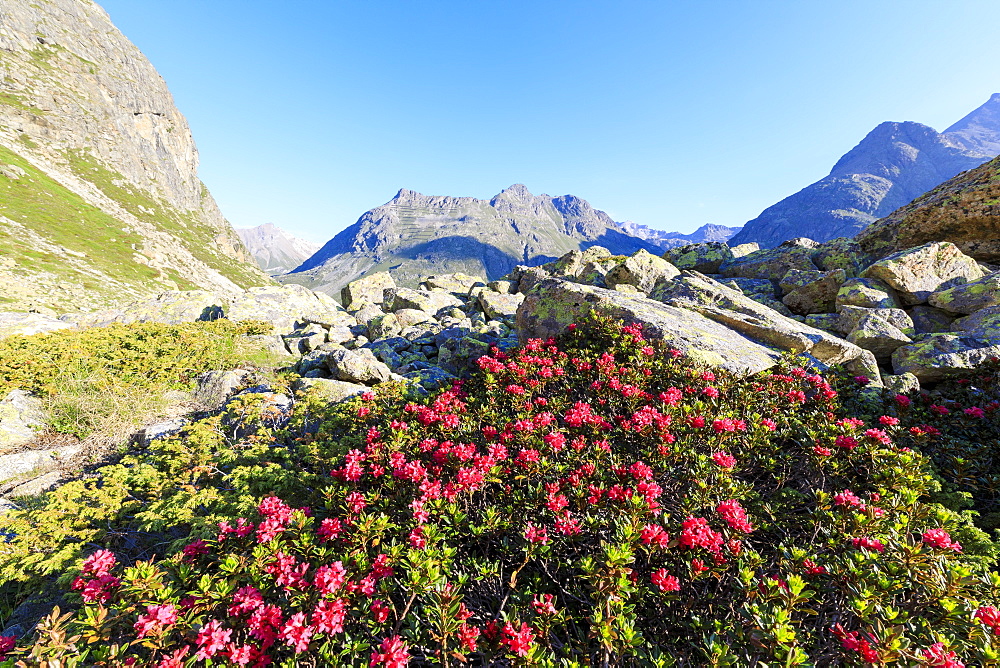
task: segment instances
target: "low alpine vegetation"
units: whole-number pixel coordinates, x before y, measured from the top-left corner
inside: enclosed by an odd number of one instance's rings
[[[637,666],[869,665],[976,666],[1000,662],[1000,577],[992,572],[998,548],[962,508],[964,480],[940,478],[940,436],[951,427],[933,426],[921,397],[873,398],[860,381],[830,379],[792,359],[772,371],[745,379],[697,367],[676,352],[645,340],[641,327],[601,321],[580,325],[559,341],[536,341],[508,354],[495,349],[479,360],[480,373],[428,397],[381,393],[326,407],[314,398],[298,402],[290,419],[280,424],[259,411],[249,422],[233,420],[233,408],[106,470],[101,484],[90,481],[48,496],[36,509],[12,514],[7,528],[18,535],[0,551],[42,547],[33,576],[60,576],[74,609],[54,612],[40,624],[34,644],[10,648],[8,664],[198,666],[444,665]],[[965,412],[961,428],[996,429],[995,375],[974,384],[982,414]],[[38,543],[37,525],[78,512],[79,504],[92,507],[52,541]]]

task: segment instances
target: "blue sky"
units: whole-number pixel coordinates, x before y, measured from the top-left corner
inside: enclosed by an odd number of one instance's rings
[[[836,160],[883,120],[915,120],[942,130],[1000,91],[999,1],[866,0],[615,0],[349,0],[99,0],[119,28],[147,55],[166,80],[191,126],[201,154],[201,175],[231,222],[240,228],[270,222],[322,243],[403,187],[429,194],[487,198],[518,181],[535,193],[579,195],[616,218],[686,232],[706,223],[741,225],[764,208],[827,174]]]

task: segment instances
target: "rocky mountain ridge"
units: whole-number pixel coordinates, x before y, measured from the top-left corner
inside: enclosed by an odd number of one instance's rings
[[[320,249],[320,245],[294,236],[270,222],[253,228],[236,228],[237,233],[249,252],[254,257],[261,269],[270,275],[278,275],[286,273],[298,267]]]
[[[994,94],[987,102],[942,133],[922,124],[913,122],[884,122],[871,131],[861,142],[838,161],[829,175],[766,209],[731,239],[734,244],[754,242],[770,249],[791,238],[804,236],[821,242],[844,236],[853,236],[879,218],[885,216],[959,173],[974,168],[1000,153],[1000,94]]]
[[[27,3],[16,0],[0,0],[0,216],[0,247],[5,263],[0,269],[0,300],[13,308],[91,308],[169,288],[204,287],[231,292],[267,282],[197,176],[198,154],[188,124],[176,107],[164,81],[141,52],[116,29],[105,11],[89,0],[43,0]]]
[[[570,251],[600,244],[623,254],[641,248],[657,250],[656,244],[629,235],[604,212],[593,208],[586,200],[570,195],[555,197],[531,194],[523,184],[514,184],[487,201],[469,197],[428,196],[402,188],[388,203],[367,212],[353,225],[339,233],[292,273],[281,277],[283,283],[296,283],[335,295],[349,282],[363,275],[385,270],[401,285],[415,286],[423,276],[455,272],[498,278],[519,264],[540,264]]]

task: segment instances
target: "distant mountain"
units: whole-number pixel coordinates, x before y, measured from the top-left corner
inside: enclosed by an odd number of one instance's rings
[[[655,244],[664,250],[693,243],[727,241],[742,229],[742,227],[729,227],[713,224],[706,224],[689,234],[658,230],[630,221],[619,223],[622,230],[628,234]]]
[[[91,0],[0,0],[0,308],[7,310],[45,309],[72,310],[103,307],[170,289],[204,288],[227,294],[271,281],[259,270],[197,175],[198,155],[187,121],[176,107],[163,79],[139,50],[112,23],[107,13]]]
[[[236,228],[237,233],[260,267],[269,275],[277,275],[286,273],[299,266],[319,249],[320,245],[296,237],[270,223],[251,228]]]
[[[885,216],[959,173],[976,167],[1000,153],[1000,94],[994,94],[987,102],[943,133],[916,122],[884,122],[871,131],[858,145],[839,160],[828,176],[766,209],[729,241],[734,244],[756,241],[763,247],[773,247],[788,239],[803,236],[823,242],[840,236],[853,236],[879,218]]]
[[[403,189],[387,203],[367,212],[353,225],[338,234],[293,272],[280,278],[281,283],[298,283],[339,297],[340,288],[361,275],[387,269],[401,285],[415,285],[420,277],[443,273],[460,272],[497,279],[519,264],[538,265],[559,257],[569,251],[599,245],[621,254],[632,253],[641,248],[657,254],[662,252],[658,245],[628,234],[604,212],[593,208],[587,201],[571,195],[558,197],[532,195],[523,184],[514,184],[488,201],[465,197],[429,196]]]

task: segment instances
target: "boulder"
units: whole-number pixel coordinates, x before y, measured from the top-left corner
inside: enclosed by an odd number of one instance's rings
[[[811,270],[791,269],[778,281],[778,286],[781,292],[782,296],[786,295],[796,289],[823,278],[824,272],[817,270]]]
[[[883,382],[887,390],[900,394],[907,394],[919,391],[920,387],[919,379],[911,373],[905,373],[897,375],[883,375]]]
[[[312,391],[331,403],[337,403],[372,390],[364,385],[329,379],[313,378],[300,378],[292,383],[293,393],[300,394]]]
[[[327,356],[325,362],[332,376],[336,379],[347,382],[372,385],[389,381],[392,377],[392,370],[385,364],[375,359],[374,354],[370,357],[358,351],[349,351],[345,349],[333,351]]]
[[[917,305],[910,308],[910,313],[914,326],[915,332],[920,333],[943,333],[951,330],[954,318],[941,310],[927,305]]]
[[[572,282],[556,278],[550,278],[537,285],[518,309],[516,327],[519,339],[524,343],[530,338],[546,338],[563,333],[570,324],[579,322],[594,313],[622,320],[628,323],[643,323],[646,338],[662,341],[703,364],[722,367],[735,372],[753,373],[773,366],[780,358],[780,353],[774,349],[756,342],[729,328],[690,310],[672,306],[644,297]]]
[[[805,316],[804,323],[809,326],[833,333],[839,333],[837,327],[840,318],[839,314],[833,313],[819,313],[817,314],[810,314]]]
[[[332,297],[322,293],[314,292],[300,285],[291,284],[280,286],[267,286],[251,288],[234,297],[225,312],[225,317],[233,321],[258,320],[270,322],[278,333],[292,331],[298,323],[312,323],[327,327],[338,325],[352,326],[357,324],[356,320],[343,310]]]
[[[486,286],[486,280],[481,277],[467,275],[463,273],[452,273],[427,277],[424,281],[428,289],[438,289],[443,290],[457,296],[462,297],[469,295],[471,289],[478,286]]]
[[[858,243],[853,238],[845,237],[839,237],[819,245],[814,251],[812,257],[813,262],[823,271],[829,271],[837,269],[843,269],[847,277],[855,277],[875,259],[863,251]]]
[[[719,272],[725,277],[760,278],[766,278],[775,282],[779,281],[792,269],[815,271],[819,268],[812,262],[813,247],[796,239],[784,243],[777,248],[760,250],[735,259],[722,265]]]
[[[503,294],[514,294],[517,290],[517,285],[515,282],[508,280],[496,280],[488,282],[488,287],[491,291]]]
[[[438,291],[417,290],[399,287],[387,289],[384,294],[383,302],[387,311],[396,312],[403,309],[411,309],[420,310],[432,315],[444,308],[453,307],[461,307],[463,302],[448,292]]]
[[[579,278],[597,263],[599,264],[611,261],[616,257],[606,248],[601,246],[592,246],[582,251],[576,250],[570,251],[555,261],[542,267],[556,276],[567,278]]]
[[[1000,306],[991,306],[978,311],[973,314],[954,320],[951,324],[951,331],[956,332],[964,332],[977,333],[981,335],[992,336],[1000,336]]]
[[[619,285],[630,285],[643,292],[648,292],[658,282],[679,275],[679,270],[671,263],[644,250],[640,249],[620,263],[609,270],[604,278],[606,287],[613,289]]]
[[[775,283],[768,279],[738,278],[729,278],[718,281],[726,286],[739,291],[749,297],[756,299],[759,297],[774,299],[779,295],[775,287]]]
[[[74,323],[54,318],[49,316],[36,313],[0,312],[0,340],[15,335],[22,335],[26,336],[68,329],[72,329],[76,327]]]
[[[860,277],[879,279],[896,291],[905,305],[925,304],[932,293],[982,278],[985,273],[974,259],[965,255],[951,242],[936,242],[896,253],[874,263],[861,273]]]
[[[0,452],[12,450],[24,445],[33,440],[39,431],[44,430],[46,426],[46,417],[41,400],[20,389],[16,389],[9,392],[5,398],[0,402]]]
[[[835,311],[835,302],[840,288],[846,277],[844,269],[834,269],[790,291],[783,297],[782,301],[793,313],[801,315],[816,313],[829,313]]]
[[[341,289],[341,301],[346,309],[353,310],[361,303],[380,304],[383,300],[384,290],[396,287],[396,283],[388,272],[377,272],[351,282]]]
[[[524,298],[524,294],[505,294],[494,292],[484,292],[479,295],[478,302],[486,315],[489,319],[494,320],[505,318],[513,318],[516,314],[517,310]]]
[[[980,279],[976,280],[932,293],[928,299],[929,304],[948,313],[968,315],[985,308],[1000,305],[1000,272],[994,272]]]
[[[221,407],[228,399],[249,382],[252,376],[252,372],[242,369],[234,370],[214,370],[205,372],[196,376],[196,386],[192,394],[194,399],[211,410],[215,410]]]
[[[879,280],[870,278],[852,278],[846,280],[839,289],[835,299],[835,306],[838,310],[842,306],[846,305],[867,308],[903,308],[894,290],[885,283]]]
[[[1000,357],[1000,338],[979,336],[964,334],[929,334],[914,343],[900,347],[892,354],[892,363],[895,374],[911,373],[917,377],[921,384],[938,381],[967,374],[989,358]]]
[[[157,440],[168,438],[179,433],[186,426],[190,423],[190,420],[184,417],[178,417],[176,418],[162,421],[152,424],[146,426],[138,432],[137,439],[143,447],[148,447]]]
[[[151,299],[134,302],[122,308],[81,314],[70,314],[65,317],[82,327],[104,326],[114,323],[125,324],[151,322],[166,324],[178,324],[191,322],[216,320],[225,317],[228,304],[227,300],[218,294],[202,290],[164,292]]]
[[[672,306],[689,309],[763,343],[796,353],[808,353],[827,364],[840,364],[859,357],[862,353],[860,348],[828,333],[791,319],[706,276],[693,272],[684,272],[681,276],[658,285],[650,297]]]
[[[727,244],[723,242],[706,242],[702,243],[690,244],[667,250],[661,257],[678,269],[696,271],[702,273],[718,273],[721,266],[726,263],[734,260],[736,256]]]
[[[743,257],[760,250],[760,245],[756,242],[747,242],[749,243],[740,244],[735,246],[731,246],[730,250],[734,258],[738,258]]]
[[[24,476],[36,477],[60,468],[70,459],[82,451],[82,445],[71,445],[41,450],[28,450],[0,456],[0,483]]]
[[[547,270],[541,267],[530,267],[519,265],[507,275],[507,279],[516,285],[515,292],[526,293],[530,291],[533,287],[551,275]]]
[[[297,329],[290,334],[283,337],[286,345],[289,351],[294,354],[304,354],[318,348],[327,341],[327,331],[321,326],[317,324],[310,324]]]
[[[394,313],[389,313],[384,315],[373,318],[368,324],[369,338],[373,340],[396,336],[403,330]]]
[[[898,329],[909,336],[915,334],[912,320],[903,309],[872,309],[850,306],[843,306],[839,312],[835,330],[845,336],[858,327],[859,322],[870,315],[880,318],[893,327]]]
[[[403,374],[403,377],[418,384],[422,387],[428,390],[435,390],[450,384],[455,379],[454,375],[448,372],[439,366],[425,363],[420,365],[420,368],[409,371]]]
[[[363,307],[353,313],[356,320],[360,325],[367,327],[375,319],[385,315],[385,312],[377,305],[365,303]]]
[[[434,320],[433,315],[423,310],[403,308],[394,313],[399,324],[403,328],[422,323],[428,322]]]
[[[889,362],[894,351],[901,346],[913,342],[910,338],[899,329],[890,324],[876,313],[869,313],[860,319],[853,330],[847,335],[847,340],[873,353],[877,361],[884,364]]]

